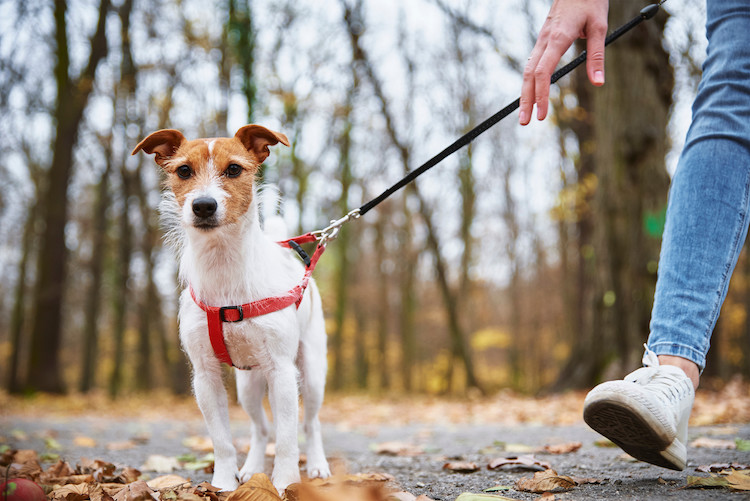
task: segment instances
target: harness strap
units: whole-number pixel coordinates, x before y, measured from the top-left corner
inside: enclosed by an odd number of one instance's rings
[[[192,285],[188,285],[193,300],[202,310],[206,312],[209,337],[214,353],[219,361],[240,369],[249,369],[253,367],[238,367],[232,361],[225,343],[223,333],[223,322],[236,322],[282,310],[294,304],[298,308],[304,296],[304,293],[317,262],[325,249],[325,245],[318,245],[310,258],[298,245],[313,242],[318,239],[311,233],[303,235],[283,241],[277,242],[281,246],[294,249],[299,253],[305,262],[305,272],[301,282],[283,295],[265,298],[244,304],[218,307],[208,305],[198,299]]]

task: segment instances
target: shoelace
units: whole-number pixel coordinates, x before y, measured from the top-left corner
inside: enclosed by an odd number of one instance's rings
[[[644,367],[635,371],[626,377],[625,381],[636,383],[652,390],[659,395],[663,395],[671,402],[680,401],[689,391],[689,387],[685,383],[686,376],[680,372],[674,372],[670,370],[662,370],[665,368],[660,365],[657,355],[644,344],[645,352],[642,361]],[[650,389],[646,384],[652,383]]]

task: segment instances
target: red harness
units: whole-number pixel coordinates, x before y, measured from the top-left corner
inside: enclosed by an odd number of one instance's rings
[[[207,315],[209,337],[215,356],[222,362],[232,366],[237,367],[232,361],[225,344],[223,333],[223,322],[238,322],[246,319],[263,315],[281,310],[294,304],[299,307],[313,271],[321,255],[326,247],[322,245],[318,245],[311,259],[298,245],[317,241],[317,237],[312,233],[307,234],[278,242],[279,245],[293,249],[299,253],[305,262],[305,272],[301,282],[284,295],[266,298],[240,305],[217,307],[207,305],[198,299],[193,288],[189,286],[190,292],[194,301]]]

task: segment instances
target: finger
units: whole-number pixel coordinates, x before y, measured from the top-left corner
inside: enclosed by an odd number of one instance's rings
[[[530,122],[535,98],[534,94],[535,88],[535,83],[534,78],[537,65],[546,44],[544,38],[541,34],[524,68],[519,111],[519,124],[526,125]]]
[[[534,91],[535,103],[537,107],[537,120],[543,120],[547,117],[550,83],[551,75],[562,56],[574,41],[574,39],[567,36],[558,35],[553,37],[547,46],[535,69],[534,80],[535,86]]]
[[[590,81],[593,85],[600,86],[604,84],[605,56],[605,42],[607,27],[606,23],[592,21],[587,26],[587,74]]]

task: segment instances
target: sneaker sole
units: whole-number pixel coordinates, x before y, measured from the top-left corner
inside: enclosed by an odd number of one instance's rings
[[[686,448],[678,439],[670,436],[659,423],[654,423],[649,412],[639,404],[619,393],[605,394],[586,401],[584,408],[584,420],[590,427],[610,440],[634,458],[661,467],[681,471],[686,468]]]

